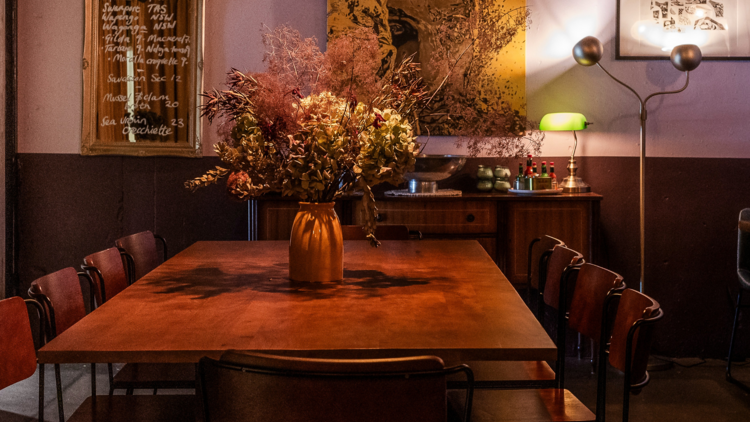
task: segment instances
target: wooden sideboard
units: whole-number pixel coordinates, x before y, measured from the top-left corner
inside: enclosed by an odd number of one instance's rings
[[[528,246],[532,239],[546,234],[563,240],[570,247],[583,253],[588,262],[597,263],[600,201],[604,198],[595,193],[532,197],[493,193],[464,193],[463,197],[443,197],[409,198],[379,197],[376,202],[379,212],[379,224],[402,224],[421,232],[424,238],[437,239],[476,239],[513,283],[526,283]],[[251,223],[251,227],[257,227],[257,240],[288,240],[298,207],[297,201],[278,199],[262,199],[254,204],[257,221]],[[360,198],[348,198],[337,202],[336,209],[342,224],[362,224],[363,220]]]

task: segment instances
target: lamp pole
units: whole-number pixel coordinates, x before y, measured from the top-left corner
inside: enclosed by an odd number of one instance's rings
[[[631,87],[615,77],[601,65],[600,61],[603,51],[603,47],[600,41],[594,37],[586,37],[577,43],[573,49],[573,56],[578,63],[584,66],[596,65],[611,78],[634,94],[638,100],[640,105],[639,111],[640,129],[640,213],[640,291],[644,293],[645,281],[645,173],[646,143],[646,126],[648,115],[646,105],[650,99],[660,95],[676,94],[685,90],[689,83],[689,72],[697,68],[702,59],[702,53],[696,45],[682,45],[675,47],[672,51],[670,59],[675,68],[686,73],[686,80],[684,86],[678,90],[652,93],[644,99]]]

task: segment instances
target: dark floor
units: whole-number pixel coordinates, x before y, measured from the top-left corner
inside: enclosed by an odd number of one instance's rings
[[[651,383],[639,395],[631,397],[631,422],[666,421],[695,422],[702,421],[719,422],[750,421],[750,396],[738,387],[727,382],[724,377],[725,361],[715,360],[682,359],[676,361],[672,369],[651,372]],[[37,419],[37,375],[0,391],[0,422],[31,422]],[[591,362],[568,357],[567,364],[566,388],[570,390],[590,408],[594,410],[596,397],[596,375],[591,374]],[[63,365],[62,379],[64,384],[65,412],[67,418],[90,393],[89,365]],[[620,421],[622,413],[622,378],[615,370],[609,374],[607,407],[607,421]],[[57,421],[54,381],[54,372],[49,364],[46,369],[45,417],[46,421]],[[107,386],[106,365],[97,365],[97,381],[99,394],[106,394]],[[745,380],[750,384],[750,362],[736,365],[733,372],[737,378]]]

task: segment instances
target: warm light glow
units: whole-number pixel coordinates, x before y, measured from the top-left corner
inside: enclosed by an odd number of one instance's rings
[[[587,36],[595,35],[596,29],[596,17],[593,15],[575,16],[565,22],[565,29],[553,31],[549,36],[545,45],[544,52],[546,56],[554,58],[569,58],[573,46],[581,39]]]
[[[551,113],[545,115],[540,122],[540,130],[545,131],[571,131],[582,130],[586,128],[587,124],[585,116],[579,113]]]
[[[684,44],[693,44],[700,47],[706,45],[709,41],[709,31],[695,30],[686,30],[669,32],[665,31],[662,25],[648,20],[636,22],[631,29],[631,37],[660,48],[663,52],[669,52],[676,46]]]

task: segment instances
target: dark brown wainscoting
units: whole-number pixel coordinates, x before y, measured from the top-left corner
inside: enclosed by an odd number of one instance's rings
[[[171,256],[198,240],[222,240],[245,239],[247,235],[247,209],[245,204],[230,202],[221,187],[212,187],[193,194],[181,188],[183,182],[220,163],[216,158],[191,159],[171,158],[84,157],[76,155],[20,154],[20,284],[23,292],[34,278],[67,266],[77,266],[84,255],[112,246],[116,237],[148,229],[165,236],[169,243]],[[739,211],[750,204],[750,159],[649,158],[647,164],[647,256],[646,291],[662,304],[666,315],[659,328],[654,348],[656,353],[672,356],[724,357],[728,347],[733,300],[736,296],[736,230]],[[580,174],[604,200],[601,204],[601,258],[596,263],[622,274],[630,286],[637,288],[639,273],[638,157],[579,157]],[[519,160],[470,159],[464,170],[444,186],[473,190],[477,164],[508,164],[515,176]],[[739,355],[750,356],[750,326],[748,313],[742,320],[740,340],[736,349]],[[537,160],[555,161],[559,178],[566,175],[566,157],[545,157]]]
[[[147,229],[166,237],[170,257],[199,240],[247,240],[247,205],[229,200],[222,186],[215,186],[192,193],[183,187],[183,182],[221,163],[218,159],[103,157],[84,157],[76,155],[41,154],[20,154],[19,219],[20,243],[19,261],[21,289],[24,293],[33,279],[68,266],[80,267],[82,258],[88,254],[113,246],[116,238]]]

